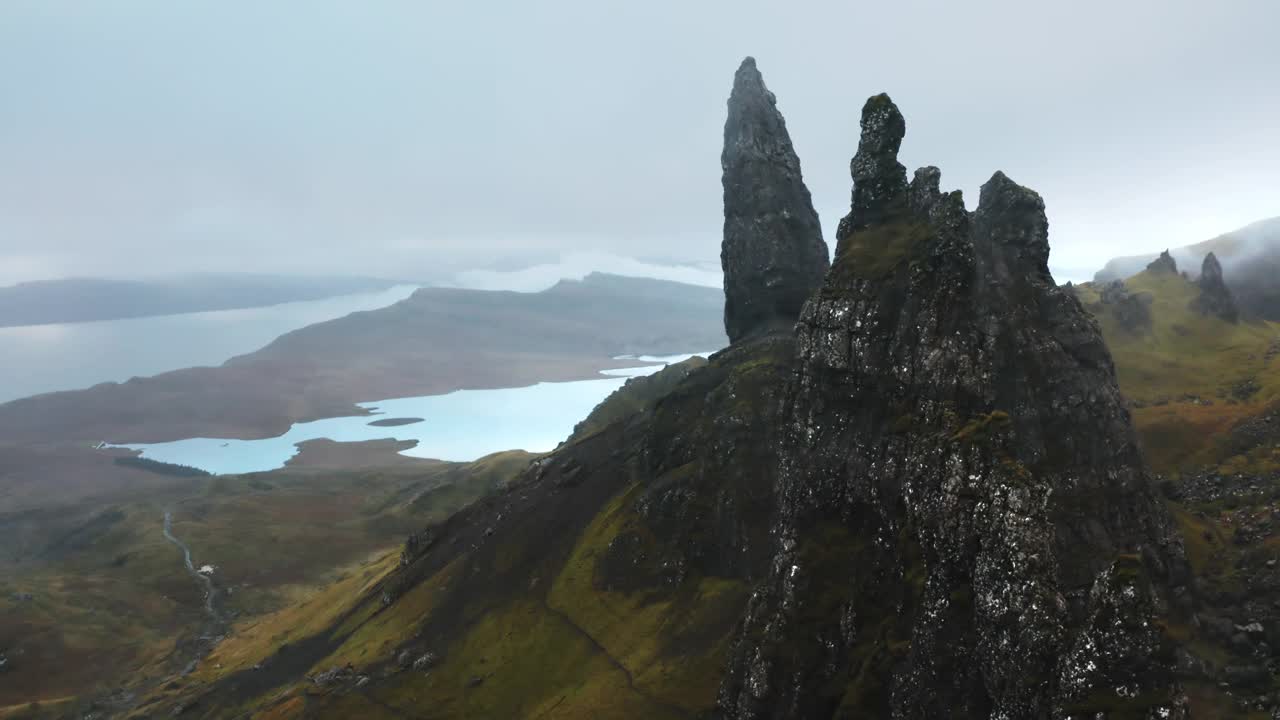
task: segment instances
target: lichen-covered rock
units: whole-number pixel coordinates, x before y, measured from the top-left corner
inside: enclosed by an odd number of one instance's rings
[[[906,171],[896,157],[905,133],[905,119],[886,93],[871,97],[865,104],[861,116],[861,138],[857,152],[851,161],[850,170],[854,182],[850,213],[840,221],[836,240],[841,241],[847,234],[883,220],[893,212],[893,205],[900,200],[907,186]],[[937,168],[925,168],[925,183],[932,177],[935,191],[940,174]],[[922,180],[917,172],[917,180]]]
[[[791,330],[807,297],[820,284],[829,264],[827,246],[822,239],[820,222],[802,178],[800,164],[773,94],[766,88],[753,58],[747,57],[738,69],[729,101],[722,157],[724,204],[724,232],[721,256],[726,299],[724,315],[725,327],[731,343],[755,334],[781,329]]]
[[[869,101],[855,167],[854,207],[842,228],[835,264],[797,324],[797,372],[785,403],[789,413],[779,453],[777,544],[769,576],[752,597],[718,702],[723,717],[1052,718],[1186,717],[1185,703],[1171,669],[1174,661],[1154,623],[1170,589],[1188,582],[1183,550],[1141,457],[1101,334],[1074,294],[1055,285],[1048,269],[1048,228],[1042,198],[998,172],[983,186],[977,211],[966,213],[959,192],[939,193],[937,169],[924,168],[908,187],[895,156],[903,131],[900,114],[886,96]]]
[[[1191,303],[1191,308],[1204,315],[1212,315],[1232,323],[1238,322],[1239,316],[1234,297],[1225,282],[1221,265],[1214,254],[1209,252],[1204,259],[1200,276],[1197,282],[1201,292]]]

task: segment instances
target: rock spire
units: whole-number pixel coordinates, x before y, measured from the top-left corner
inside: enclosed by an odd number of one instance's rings
[[[827,247],[822,238],[819,219],[802,178],[800,164],[774,96],[765,85],[753,58],[747,57],[738,68],[728,106],[722,157],[724,205],[724,232],[721,255],[725,293],[724,326],[731,342],[778,329],[791,329],[810,293],[820,285],[829,264]]]
[[[840,223],[837,235],[837,241],[853,231],[883,220],[892,212],[895,203],[907,188],[906,170],[896,157],[905,134],[905,119],[888,95],[883,93],[869,98],[863,108],[860,121],[861,135],[858,149],[850,164],[853,186],[850,212]],[[936,190],[937,169],[931,168]]]
[[[1210,252],[1204,257],[1200,276],[1197,283],[1202,293],[1191,302],[1191,309],[1205,315],[1213,315],[1232,323],[1238,322],[1239,314],[1232,294],[1225,282],[1221,265],[1214,253]]]

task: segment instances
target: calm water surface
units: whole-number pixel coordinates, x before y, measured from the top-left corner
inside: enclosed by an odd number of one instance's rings
[[[383,291],[254,308],[95,322],[0,328],[0,402],[52,391],[78,389],[109,381],[122,382],[136,376],[143,377],[189,367],[218,365],[235,356],[255,351],[287,332],[354,312],[385,307],[408,297],[418,286],[402,285]]]
[[[125,445],[151,459],[196,467],[219,475],[280,469],[297,451],[296,443],[321,438],[349,442],[379,439],[415,440],[418,444],[403,455],[466,462],[494,452],[517,449],[539,452],[553,450],[597,404],[631,377],[654,373],[664,365],[648,366],[606,371],[609,377],[575,382],[543,383],[520,388],[456,391],[450,394],[393,399],[360,404],[376,415],[332,418],[293,425],[285,435],[261,440],[236,440],[196,438],[166,443]],[[394,427],[371,427],[368,423],[377,418],[424,418],[422,422]],[[676,363],[695,354],[630,358],[645,362]]]

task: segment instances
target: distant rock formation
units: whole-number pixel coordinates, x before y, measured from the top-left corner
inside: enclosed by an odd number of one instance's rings
[[[822,238],[820,222],[802,178],[800,164],[773,94],[767,89],[752,57],[747,57],[737,71],[728,105],[722,157],[724,204],[724,232],[721,256],[725,291],[724,324],[731,343],[756,334],[778,329],[790,330],[811,292],[820,284],[829,264],[827,247]]]
[[[1193,245],[1170,249],[1170,253],[1181,265],[1198,267],[1209,252],[1213,252],[1222,265],[1224,272],[1231,276],[1231,294],[1241,315],[1280,322],[1280,284],[1275,281],[1280,275],[1280,217],[1263,220]],[[1094,277],[1094,282],[1099,284],[1117,279],[1124,279],[1141,272],[1157,255],[1152,254],[1112,258]]]
[[[1101,287],[1099,295],[1101,304],[1111,307],[1118,324],[1122,329],[1131,334],[1140,334],[1152,327],[1152,317],[1150,307],[1151,297],[1144,293],[1132,294],[1121,280],[1115,280]]]
[[[1167,249],[1154,260],[1147,265],[1146,270],[1155,273],[1162,273],[1177,274],[1178,270],[1176,262]]]
[[[1203,262],[1200,276],[1197,283],[1202,293],[1190,303],[1190,308],[1204,315],[1212,315],[1232,323],[1238,322],[1239,314],[1232,294],[1224,281],[1222,267],[1214,253],[1209,252]]]

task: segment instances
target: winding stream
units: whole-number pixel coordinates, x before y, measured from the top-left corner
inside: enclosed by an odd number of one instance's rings
[[[204,586],[205,594],[204,608],[215,623],[220,623],[221,619],[215,607],[216,591],[212,578],[199,572],[194,565],[189,547],[172,533],[172,526],[171,511],[164,511],[163,533],[165,538],[180,549],[183,553],[185,566],[188,572]]]

